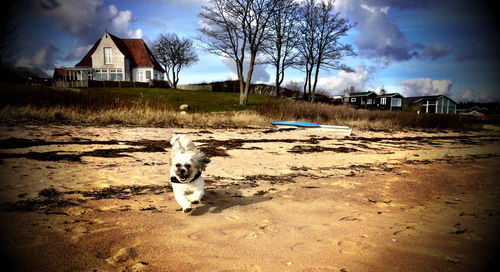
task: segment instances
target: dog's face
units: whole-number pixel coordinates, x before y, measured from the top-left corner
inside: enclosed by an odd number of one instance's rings
[[[188,152],[186,153],[180,153],[176,154],[173,158],[171,169],[171,176],[176,176],[180,182],[190,182],[197,173],[205,170],[206,166],[210,161],[203,153],[199,152]]]
[[[198,170],[195,163],[193,162],[192,157],[189,153],[181,153],[174,157],[175,158],[172,165],[172,169],[179,181],[183,182],[188,181],[190,181],[193,176],[198,172]]]

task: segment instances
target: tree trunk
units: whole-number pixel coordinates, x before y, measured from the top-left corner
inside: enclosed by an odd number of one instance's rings
[[[319,71],[320,67],[320,62],[318,62],[316,66],[315,76],[312,92],[311,98],[311,102],[314,102],[315,100],[315,94],[318,78]]]
[[[250,56],[250,60],[249,69],[247,75],[247,79],[245,83],[244,93],[241,95],[240,96],[240,105],[245,106],[247,105],[248,100],[248,96],[251,83],[252,76],[254,68],[255,62],[255,54],[253,54]]]
[[[179,73],[181,68],[179,68],[181,67],[177,68],[176,74],[174,78],[174,88],[177,88],[177,86],[179,79]]]
[[[311,98],[312,82],[312,72],[313,68],[311,65],[311,69],[310,67],[307,77],[308,77],[308,96],[309,102]]]
[[[237,66],[238,79],[239,83],[240,91],[240,106],[241,104],[241,99],[244,93],[245,85],[245,83],[243,73],[243,66],[242,62],[237,62],[236,66]]]
[[[274,92],[274,96],[279,96],[280,75],[280,71],[281,51],[281,45],[279,42],[277,45],[277,59],[275,65],[276,63],[276,74]]]
[[[280,73],[278,69],[278,68],[277,66],[276,74],[274,90],[274,96],[278,97],[279,95],[280,79]]]
[[[172,68],[173,83],[172,81],[172,83],[174,88],[177,88],[177,83],[175,71],[175,68]]]

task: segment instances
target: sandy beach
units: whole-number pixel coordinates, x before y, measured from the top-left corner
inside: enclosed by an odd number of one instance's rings
[[[500,132],[399,132],[395,133],[356,131],[348,137],[320,131],[301,130],[270,132],[265,128],[231,129],[134,128],[111,127],[37,126],[5,127],[0,128],[0,190],[3,266],[13,268],[5,271],[347,271],[492,271],[499,268],[500,186]],[[206,182],[206,197],[189,213],[180,213],[169,183],[170,149],[169,139],[173,133],[187,134],[212,160],[203,176]]]

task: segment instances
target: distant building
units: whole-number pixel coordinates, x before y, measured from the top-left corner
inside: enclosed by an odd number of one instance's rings
[[[410,110],[417,111],[421,113],[451,114],[456,114],[457,103],[448,97],[444,95],[434,95],[432,96],[408,97],[404,98],[403,102],[409,111]]]
[[[403,97],[401,94],[397,93],[386,93],[384,92],[377,96],[375,100],[376,108],[383,110],[400,110],[402,109],[402,105]]]
[[[112,81],[117,80],[128,81],[147,82],[152,79],[163,79],[164,70],[154,56],[142,39],[121,39],[107,32],[105,32],[101,39],[98,40],[80,62],[75,65],[76,68],[92,68],[95,72],[93,80],[108,80]]]
[[[402,110],[402,104],[403,96],[398,93],[386,93],[383,89],[380,95],[378,95],[374,92],[371,91],[365,92],[348,93],[344,95],[343,100],[344,104],[349,104],[357,108],[368,109],[393,110]]]
[[[54,72],[54,76],[65,81],[82,81],[86,80],[107,81],[121,81],[148,82],[151,80],[163,80],[163,75],[165,71],[156,59],[146,44],[142,39],[121,39],[105,31],[102,37],[96,42],[82,60],[76,64],[74,68],[57,68]]]
[[[344,96],[344,101],[342,101],[346,104],[349,104],[357,108],[372,109],[376,108],[375,107],[375,100],[377,96],[378,95],[374,92],[370,91],[366,92],[364,92],[346,93]]]
[[[496,102],[494,103],[473,103],[459,104],[459,108],[457,108],[457,114],[473,116],[481,119],[488,118],[493,118],[498,119],[500,116],[500,103]]]

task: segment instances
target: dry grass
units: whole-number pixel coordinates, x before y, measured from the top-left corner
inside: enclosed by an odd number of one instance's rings
[[[168,89],[105,89],[65,90],[43,87],[39,88],[26,86],[0,84],[0,124],[16,125],[21,123],[30,124],[57,124],[103,126],[114,125],[152,127],[184,127],[217,128],[228,127],[269,126],[271,121],[296,120],[322,124],[343,125],[360,130],[380,130],[384,131],[432,129],[449,129],[462,130],[479,129],[485,124],[466,116],[431,114],[418,114],[411,112],[377,111],[359,110],[344,105],[338,106],[323,104],[312,104],[307,102],[270,98],[265,99],[261,96],[253,96],[252,105],[245,108],[235,106],[238,97],[230,93],[208,93],[183,91]],[[187,103],[193,106],[188,114],[181,114],[176,110],[181,103]]]
[[[361,130],[380,130],[384,131],[405,130],[428,129],[480,129],[483,124],[464,116],[435,114],[417,114],[413,112],[392,111],[360,110],[344,105],[337,106],[325,104],[312,104],[307,102],[278,99],[268,99],[255,109],[261,115],[269,119],[274,119],[274,121],[293,120],[312,122],[323,124],[341,125],[348,126]]]
[[[85,110],[74,108],[56,106],[44,107],[22,106],[7,106],[0,109],[0,123],[10,125],[14,125],[22,123],[35,124],[48,124],[82,125],[103,126],[114,125],[148,127],[189,127],[212,128],[236,128],[252,126],[262,126],[269,125],[269,121],[265,118],[251,111],[226,112],[198,113],[184,114],[171,110],[165,110],[141,107],[130,107],[118,109]]]

